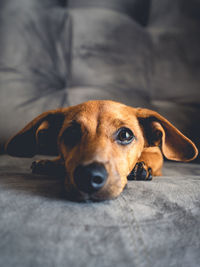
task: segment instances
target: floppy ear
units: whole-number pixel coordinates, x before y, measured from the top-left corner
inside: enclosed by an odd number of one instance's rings
[[[156,112],[151,110],[139,108],[135,110],[139,121],[139,122],[142,127],[149,146],[160,146],[165,157],[171,160],[180,161],[186,161],[184,162],[190,161],[196,158],[198,154],[198,151],[194,143],[190,139],[185,136],[175,127],[166,119]]]
[[[57,110],[49,111],[43,113],[37,117],[29,123],[19,132],[9,140],[5,146],[5,150],[9,155],[21,157],[31,157],[36,154],[40,154],[57,155],[57,138],[58,134],[63,122],[64,118],[64,114],[61,109]]]

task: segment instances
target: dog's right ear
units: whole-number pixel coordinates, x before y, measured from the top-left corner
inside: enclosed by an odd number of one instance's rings
[[[187,162],[192,160],[196,158],[198,154],[198,150],[193,142],[188,138],[184,135],[174,126],[165,118],[158,113],[154,111],[148,109],[138,108],[136,115],[143,130],[147,140],[148,146],[160,146],[165,157],[168,159],[176,161],[182,161]]]
[[[49,111],[43,113],[26,125],[23,129],[10,139],[8,141],[5,146],[5,150],[8,154],[12,156],[23,157],[31,157],[37,154],[41,154],[56,155],[58,154],[57,149],[57,139],[59,132],[64,120],[65,116],[61,109]]]

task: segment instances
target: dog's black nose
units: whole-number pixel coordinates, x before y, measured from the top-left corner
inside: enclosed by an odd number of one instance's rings
[[[91,194],[101,189],[104,185],[107,179],[108,175],[108,174],[103,164],[94,162],[96,163],[94,163],[91,164],[83,166],[84,165],[80,165],[75,169],[74,174],[74,180],[76,184],[76,185],[80,191]]]

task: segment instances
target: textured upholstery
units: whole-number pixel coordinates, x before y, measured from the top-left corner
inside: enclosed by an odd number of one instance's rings
[[[135,181],[129,181],[127,188],[118,199],[99,203],[75,203],[68,201],[64,198],[62,183],[61,179],[49,178],[44,176],[30,175],[30,169],[31,159],[16,159],[5,156],[0,156],[0,231],[1,235],[0,246],[0,266],[15,267],[72,266],[77,267],[92,266],[121,267],[148,267],[153,266],[157,267],[164,266],[199,267],[200,233],[199,225],[200,221],[200,165],[188,164],[166,163],[163,177],[157,178],[150,182]]]
[[[64,1],[49,0],[43,1],[29,0],[11,1],[1,1],[0,22],[0,102],[1,108],[4,112],[0,117],[0,141],[4,141],[42,111],[62,106],[72,105],[90,99],[111,99],[119,101],[135,106],[144,106],[157,110],[171,121],[186,134],[198,143],[200,130],[195,121],[199,120],[200,83],[199,68],[200,55],[199,51],[200,39],[198,32],[200,21],[198,15],[199,6],[198,1],[193,0],[189,6],[185,0],[165,1],[152,0],[152,2],[145,0],[117,0],[101,1],[81,0],[68,1],[65,5]]]

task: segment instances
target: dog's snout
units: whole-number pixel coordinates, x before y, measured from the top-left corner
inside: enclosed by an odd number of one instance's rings
[[[107,179],[108,175],[108,174],[103,164],[99,163],[91,163],[93,164],[85,165],[80,165],[75,169],[74,174],[74,179],[75,183],[79,190],[85,193],[91,194],[101,189],[104,185]]]

